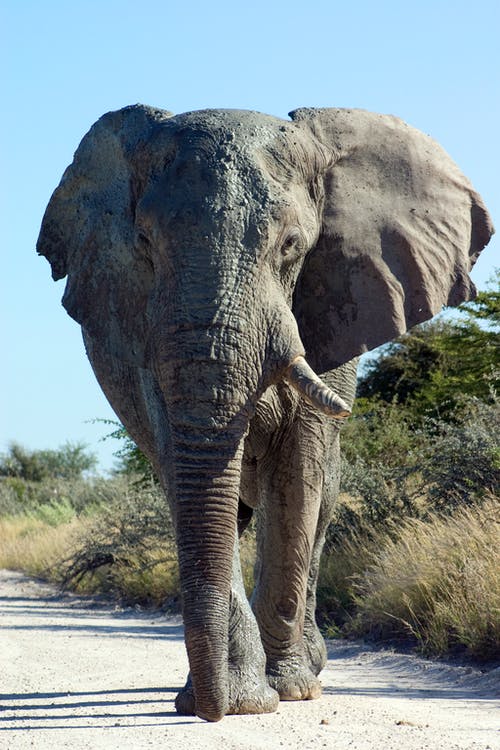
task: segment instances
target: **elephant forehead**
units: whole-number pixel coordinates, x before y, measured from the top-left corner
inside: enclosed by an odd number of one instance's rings
[[[295,138],[300,136],[295,125],[274,117],[255,112],[243,110],[202,110],[178,115],[157,124],[149,146],[155,162],[167,155],[173,157],[174,153],[194,154],[199,153],[206,160],[229,161],[237,159],[243,161],[254,161],[258,154],[276,146],[277,141],[285,142],[290,134]]]
[[[145,228],[160,224],[169,231],[197,233],[202,227],[206,235],[238,234],[244,243],[257,247],[267,240],[271,224],[289,220],[296,186],[303,183],[303,173],[295,164],[306,160],[300,157],[301,134],[294,125],[270,116],[243,110],[206,110],[179,115],[159,123],[149,144],[151,167],[138,208],[138,219]]]
[[[272,116],[252,111],[236,110],[201,110],[178,115],[171,119],[171,125],[187,131],[201,131],[224,134],[232,134],[234,138],[243,139],[248,138],[255,147],[259,139],[265,140],[275,134],[277,129],[291,126],[291,124]]]
[[[270,179],[269,157],[264,155],[264,149],[233,138],[231,132],[216,132],[196,126],[177,129],[175,153],[171,148],[166,159],[164,151],[156,151],[153,169],[145,183],[139,213],[159,217],[158,210],[165,219],[167,214],[201,212],[199,218],[215,210],[222,215],[237,209],[249,218],[256,220],[258,216],[270,218],[270,213],[279,218],[279,207],[283,201],[283,189],[277,180]]]

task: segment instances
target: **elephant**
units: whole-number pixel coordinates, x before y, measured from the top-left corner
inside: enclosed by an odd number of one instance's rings
[[[123,425],[154,466],[171,507],[176,533],[189,678],[175,700],[178,712],[216,722],[227,714],[271,712],[281,700],[315,699],[322,692],[318,676],[325,663],[326,647],[315,620],[316,586],[320,556],[339,487],[339,435],[354,401],[358,357],[438,313],[446,305],[457,305],[475,296],[469,271],[494,230],[481,198],[444,150],[432,139],[393,116],[352,109],[302,108],[289,113],[290,120],[246,110],[201,110],[176,115],[150,106],[134,105],[104,115],[88,130],[51,198],[43,219],[36,250],[50,261],[54,280],[68,276],[62,302],[69,315],[81,325],[86,351],[100,385]],[[237,540],[257,511],[258,556],[255,590],[249,603],[243,589]]]

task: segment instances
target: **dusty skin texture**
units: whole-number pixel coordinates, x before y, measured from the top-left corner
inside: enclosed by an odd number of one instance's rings
[[[87,352],[100,384],[122,423],[155,467],[170,502],[176,527],[185,632],[192,686],[179,694],[177,709],[215,722],[227,714],[273,712],[281,699],[298,700],[318,697],[326,650],[313,618],[319,558],[339,486],[339,422],[324,415],[349,413],[355,393],[357,356],[438,313],[444,305],[457,305],[474,295],[469,270],[494,230],[488,212],[470,182],[436,142],[396,118],[357,110],[303,109],[293,111],[289,121],[246,110],[206,110],[176,115],[138,104],[103,116],[83,139],[46,209],[37,248],[51,263],[53,279],[67,278],[62,305],[81,326]],[[256,507],[258,511],[258,573],[251,611],[245,599],[234,539]]]
[[[375,651],[360,643],[328,642],[329,660],[321,675],[323,695],[319,700],[280,704],[275,714],[229,717],[216,725],[176,714],[173,701],[187,668],[180,618],[111,607],[102,602],[59,594],[56,590],[12,572],[0,571],[0,748],[15,750],[30,748],[57,750],[170,748],[192,750],[259,750],[327,748],[358,750],[495,750],[500,747],[499,722],[500,670],[483,673],[470,667],[450,666],[388,651]]]

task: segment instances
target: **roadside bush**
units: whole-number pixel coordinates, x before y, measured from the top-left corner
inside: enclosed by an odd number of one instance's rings
[[[129,483],[126,478],[118,477],[107,479],[100,477],[95,477],[88,479],[67,479],[49,478],[39,481],[29,481],[14,477],[0,478],[0,516],[27,515],[34,517],[43,517],[47,515],[47,506],[62,507],[72,511],[72,515],[80,515],[86,513],[92,513],[94,509],[111,501],[116,494],[125,491]]]
[[[434,423],[435,431],[431,440],[421,446],[418,457],[421,491],[425,492],[428,502],[433,509],[448,511],[461,506],[475,503],[489,493],[499,494],[500,484],[500,402],[495,398],[490,405],[474,399],[468,399],[460,405],[465,414],[462,422],[449,424],[442,422]]]
[[[493,397],[487,404],[474,399],[461,400],[460,420],[450,423],[429,419],[421,429],[411,431],[409,424],[397,425],[398,413],[405,423],[405,409],[377,403],[370,413],[362,403],[361,427],[358,432],[355,424],[349,427],[346,453],[343,457],[342,493],[327,535],[318,588],[318,615],[320,623],[348,630],[360,606],[355,584],[369,566],[372,555],[387,545],[400,543],[402,530],[407,523],[435,523],[439,517],[445,525],[446,517],[468,509],[480,518],[482,501],[487,497],[491,513],[499,493],[500,463],[499,433],[499,401]],[[391,441],[398,435],[402,436],[406,452],[404,458],[390,449]],[[401,554],[399,563],[404,571],[411,562],[408,551],[408,560]],[[403,597],[406,592],[398,590],[398,595]],[[377,444],[377,434],[381,434],[381,441]],[[500,623],[500,611],[495,617]]]
[[[120,491],[108,497],[108,501],[83,525],[71,553],[61,565],[61,578],[64,585],[86,592],[105,592],[121,599],[128,603],[138,602],[147,605],[164,603],[165,599],[178,597],[179,587],[173,525],[169,509],[162,492],[154,482],[147,486],[130,481]]]
[[[439,655],[461,649],[480,659],[492,658],[500,653],[500,508],[498,498],[490,497],[480,506],[461,507],[451,517],[431,513],[426,520],[412,519],[401,524],[396,537],[388,535],[368,550],[363,573],[357,574],[352,584],[357,612],[348,627],[349,633],[391,640],[413,638],[424,653]]]
[[[356,513],[340,503],[327,536],[330,545],[348,537],[362,526],[365,534],[383,522],[410,517],[424,517],[430,511],[450,512],[461,505],[476,503],[489,493],[498,494],[500,486],[500,401],[494,396],[490,403],[462,398],[460,405],[460,419],[451,423],[430,418],[420,429],[412,429],[404,408],[376,402],[370,412],[363,401],[361,414],[354,417],[353,424],[348,427],[343,445],[341,490],[347,495],[357,500]]]
[[[130,603],[161,604],[168,597],[178,597],[178,574],[171,516],[164,495],[155,482],[146,483],[145,478],[122,474],[108,479],[97,477],[82,479],[45,478],[39,481],[30,481],[16,477],[0,478],[0,566],[20,570],[87,593],[107,593]]]
[[[84,473],[95,469],[97,462],[97,457],[88,451],[87,447],[82,443],[75,443],[67,442],[58,449],[54,450],[49,449],[32,451],[15,442],[11,442],[7,453],[0,454],[0,477],[15,477],[24,480],[38,482],[49,478],[76,479],[81,477]]]

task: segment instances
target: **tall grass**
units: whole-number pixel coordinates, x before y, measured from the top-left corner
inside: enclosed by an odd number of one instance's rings
[[[329,529],[320,574],[317,596],[319,621],[329,634],[359,635],[388,640],[413,640],[425,653],[444,654],[460,649],[481,660],[500,652],[500,509],[493,491],[500,481],[499,453],[494,427],[500,425],[500,403],[496,400],[491,405],[471,404],[463,421],[448,425],[434,424],[430,433],[415,433],[394,407],[362,414],[358,433],[353,422],[346,429],[343,490],[334,521]],[[105,593],[126,602],[151,605],[176,604],[179,598],[179,583],[172,522],[163,494],[152,480],[136,481],[132,478],[27,480],[13,476],[0,479],[0,566],[28,572],[82,592]],[[246,591],[252,591],[256,537],[250,529],[243,538],[241,557]]]
[[[357,533],[336,554],[331,552],[326,558],[322,572],[322,588],[337,594],[333,604],[337,611],[344,604],[344,633],[371,637],[380,640],[414,640],[424,653],[438,655],[462,650],[479,659],[489,659],[500,653],[500,506],[497,498],[490,496],[482,505],[459,508],[451,517],[432,512],[426,519],[410,519],[375,532],[368,536]]]
[[[162,494],[154,484],[138,484],[133,477],[118,477],[111,479],[47,479],[37,482],[10,477],[0,481],[0,567],[22,570],[85,593],[105,593],[131,603],[160,604],[167,598],[176,599],[179,590],[177,566],[170,515]]]
[[[72,547],[84,521],[74,518],[70,521],[56,525],[43,519],[25,515],[17,515],[8,517],[0,518],[0,568],[20,570],[34,576],[43,578],[58,583],[61,579],[60,567],[62,561]]]

